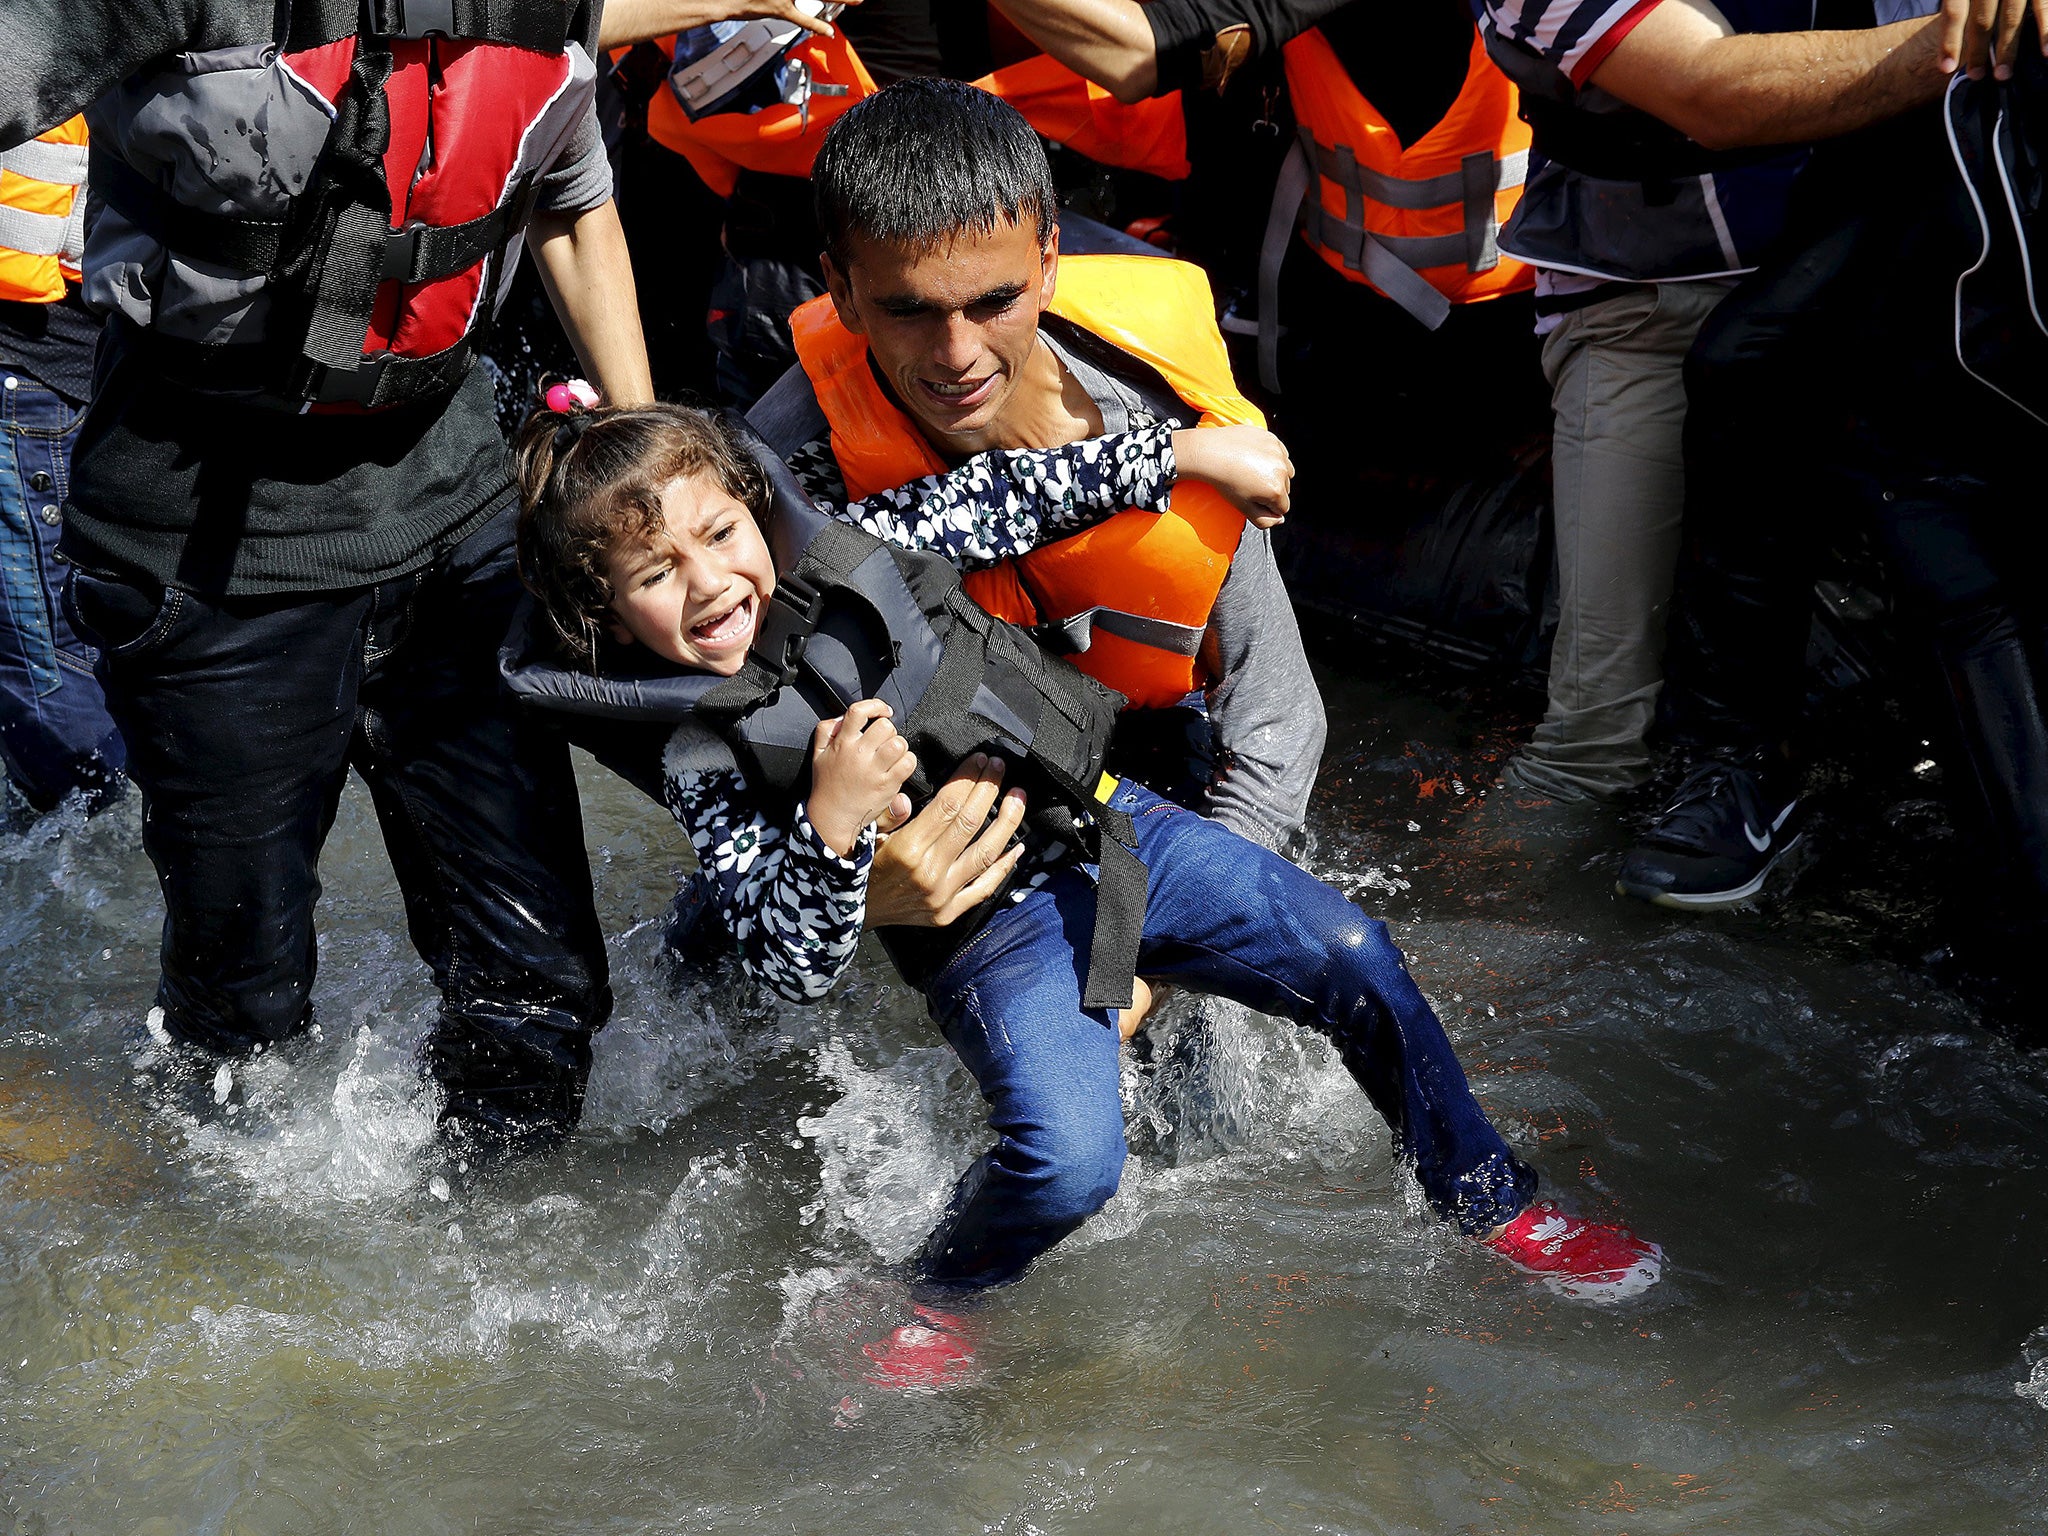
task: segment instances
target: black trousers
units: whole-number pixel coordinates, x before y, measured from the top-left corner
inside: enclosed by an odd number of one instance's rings
[[[411,937],[445,999],[428,1059],[449,1093],[446,1116],[506,1131],[573,1125],[589,1073],[590,1037],[612,1005],[567,745],[545,722],[518,714],[499,685],[495,655],[518,594],[510,508],[423,570],[364,589],[264,597],[208,598],[78,563],[67,592],[75,622],[101,646],[100,677],[144,800],[144,845],[157,870],[166,904],[159,1003],[174,1037],[227,1053],[285,1039],[311,1023],[318,858],[351,766],[367,782],[403,894]]]
[[[1955,358],[1955,278],[1977,258],[1979,224],[1948,158],[1938,105],[1819,149],[1799,183],[1785,239],[1710,317],[1687,360],[1686,530],[1666,666],[1665,726],[1682,747],[1736,753],[1787,742],[1795,733],[1805,691],[1803,663],[1819,556],[1830,537],[1845,528],[1869,528],[1886,557],[1903,624],[1934,653],[1986,821],[1985,851],[2014,878],[2007,889],[2037,910],[2048,910],[2048,730],[2041,711],[2048,661],[2031,534],[2048,429],[1969,379]]]
[[[1855,422],[1872,386],[1903,384],[1903,350],[1874,357],[1869,332],[1877,316],[1896,311],[1901,287],[1923,279],[1898,267],[1900,218],[1896,191],[1883,194],[1881,174],[1900,163],[1899,129],[1887,127],[1820,147],[1797,183],[1785,233],[1757,271],[1744,278],[1708,318],[1686,359],[1685,494],[1684,528],[1666,652],[1662,718],[1666,735],[1689,750],[1738,753],[1786,742],[1795,732],[1805,695],[1804,663],[1819,559],[1828,541],[1854,517]],[[1911,117],[1923,136],[1941,132],[1929,113]]]

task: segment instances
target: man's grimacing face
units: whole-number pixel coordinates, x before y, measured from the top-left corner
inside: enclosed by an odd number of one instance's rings
[[[1057,271],[1057,240],[1041,252],[1035,220],[997,224],[991,232],[963,231],[941,246],[914,249],[852,237],[844,271],[827,255],[823,262],[828,288],[842,324],[866,338],[875,364],[935,446],[972,452],[974,436],[988,429],[1008,403],[1035,347],[1040,315],[1053,296]]]

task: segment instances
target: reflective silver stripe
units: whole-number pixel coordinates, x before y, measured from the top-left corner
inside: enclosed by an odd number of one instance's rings
[[[1525,184],[1529,157],[1525,150],[1499,158],[1483,151],[1466,158],[1459,170],[1425,178],[1400,178],[1359,165],[1350,146],[1340,145],[1333,150],[1314,141],[1304,129],[1303,138],[1313,154],[1319,173],[1385,206],[1411,211],[1421,211],[1464,202],[1471,184],[1471,163],[1476,157],[1493,169],[1493,190],[1510,189]]]
[[[1198,654],[1205,629],[1199,626],[1189,626],[1109,608],[1098,607],[1087,612],[1093,629],[1159,650],[1192,658]]]
[[[88,202],[87,196],[81,193],[74,198],[71,212],[65,223],[64,244],[58,255],[68,274],[76,274],[81,270],[85,245],[85,219]]]
[[[69,220],[51,215],[31,213],[0,203],[0,247],[31,256],[58,256],[67,249],[67,228]]]
[[[1462,198],[1465,232],[1465,260],[1468,271],[1475,273],[1491,270],[1498,265],[1496,194],[1498,162],[1490,152],[1480,151],[1466,156],[1462,164],[1464,186]]]
[[[1303,204],[1303,231],[1310,244],[1336,251],[1350,269],[1358,272],[1430,330],[1440,327],[1449,314],[1450,301],[1416,272],[1418,267],[1463,263],[1465,235],[1424,238],[1379,237],[1330,218],[1313,196]]]
[[[84,145],[57,144],[33,139],[13,149],[0,151],[0,168],[30,179],[53,184],[76,186],[83,185],[87,177],[88,147]]]

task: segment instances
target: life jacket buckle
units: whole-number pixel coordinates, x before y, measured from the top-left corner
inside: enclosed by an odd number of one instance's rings
[[[354,404],[368,407],[375,400],[381,379],[394,353],[365,354],[353,368],[322,365],[306,358],[300,359],[291,382],[290,394],[317,404]]]
[[[383,39],[419,39],[434,34],[452,38],[458,35],[455,12],[455,0],[371,0],[371,34]]]
[[[379,281],[411,281],[416,264],[421,235],[427,226],[420,223],[411,223],[401,229],[390,231],[385,238]]]
[[[760,635],[751,649],[775,675],[775,686],[780,686],[794,674],[810,637],[823,617],[826,592],[799,574],[792,573],[779,577],[761,624]]]

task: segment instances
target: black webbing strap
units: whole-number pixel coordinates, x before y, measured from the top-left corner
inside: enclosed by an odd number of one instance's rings
[[[312,380],[317,392],[310,397],[321,403],[354,403],[373,410],[396,407],[447,394],[462,380],[489,340],[489,315],[480,315],[477,327],[459,341],[440,352],[423,356],[406,356],[389,353],[361,354],[354,367],[325,370]]]
[[[530,174],[515,185],[507,198],[489,212],[459,225],[436,227],[417,225],[385,232],[381,280],[415,284],[435,281],[464,272],[502,250],[526,225],[540,192],[540,177]]]
[[[545,52],[558,52],[581,28],[581,7],[568,0],[291,0],[285,47],[295,51],[321,46],[359,33],[384,40],[416,39],[431,36],[494,42]]]
[[[389,145],[390,124],[385,88],[394,66],[390,51],[366,39],[359,43],[319,173],[307,195],[316,199],[312,238],[284,273],[284,286],[302,297],[289,307],[306,316],[300,355],[289,371],[288,394],[318,402],[374,395],[376,382],[330,380],[330,375],[355,375],[365,364],[363,349],[383,265],[383,238],[391,225],[391,196],[381,160]]]
[[[1096,827],[1098,874],[1095,915],[1082,1003],[1085,1008],[1129,1008],[1134,1002],[1134,982],[1142,938],[1148,891],[1146,867],[1136,855],[1136,831],[1128,814],[1106,804],[1096,804],[1092,812]]]
[[[94,145],[91,172],[93,191],[167,250],[180,257],[218,264],[251,275],[272,275],[283,256],[290,227],[288,219],[265,220],[201,211],[178,201],[146,179],[114,151]],[[515,185],[509,197],[487,213],[458,225],[439,227],[415,225],[395,230],[385,227],[376,238],[381,247],[377,280],[415,284],[436,281],[466,271],[497,252],[525,227],[541,189],[538,176],[527,176]]]

